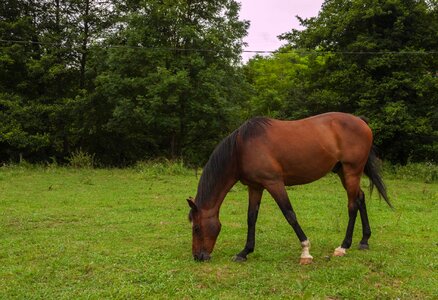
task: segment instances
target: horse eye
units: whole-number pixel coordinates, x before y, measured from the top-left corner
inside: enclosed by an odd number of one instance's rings
[[[194,225],[193,228],[194,233],[199,233],[200,231],[200,226],[198,225]]]

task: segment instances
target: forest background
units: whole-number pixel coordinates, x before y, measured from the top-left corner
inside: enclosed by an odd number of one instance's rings
[[[414,0],[326,0],[317,17],[299,20],[304,29],[287,32],[280,37],[288,43],[269,56],[257,56],[245,63],[241,61],[243,42],[250,22],[239,20],[239,3],[233,0],[198,1],[190,0],[5,0],[0,3],[0,163],[24,161],[68,163],[75,156],[91,157],[98,166],[127,166],[139,161],[160,158],[181,159],[191,166],[201,166],[219,141],[251,116],[262,115],[284,119],[296,119],[329,111],[343,111],[367,117],[383,157],[394,163],[426,161],[435,163],[438,156],[438,5],[436,1]]]

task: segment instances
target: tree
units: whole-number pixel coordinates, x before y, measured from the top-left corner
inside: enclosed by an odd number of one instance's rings
[[[70,153],[74,138],[71,125],[75,100],[86,86],[86,68],[89,44],[102,37],[102,32],[111,26],[111,5],[98,1],[66,0],[68,1],[52,0],[35,1],[31,0],[19,0],[13,1],[5,0],[0,6],[0,31],[1,43],[0,63],[2,67],[0,71],[0,100],[3,118],[0,141],[5,152],[0,154],[1,160],[16,159],[21,152],[27,160],[48,160],[51,156],[61,160]]]
[[[94,83],[95,89],[82,99],[83,103],[80,123],[85,125],[82,140],[82,147],[102,158],[106,162],[120,164],[128,163],[143,158],[159,156],[182,157],[189,161],[200,163],[205,160],[214,146],[224,134],[229,132],[238,115],[238,104],[243,98],[243,80],[237,68],[242,48],[242,38],[246,34],[247,24],[238,19],[239,4],[232,0],[209,1],[150,1],[135,3],[136,11],[125,15],[121,29],[100,45],[105,49],[91,59],[90,67],[98,72]]]
[[[0,5],[0,76],[0,159],[5,160],[11,158],[17,160],[20,154],[31,149],[36,151],[48,145],[48,139],[45,133],[33,129],[39,122],[36,116],[41,110],[37,107],[30,107],[26,105],[28,97],[38,95],[40,89],[37,83],[33,82],[29,71],[29,67],[33,61],[40,58],[41,54],[37,43],[38,31],[36,24],[35,11],[41,7],[28,1],[13,1],[5,0]],[[33,43],[19,43],[23,41],[30,41]]]
[[[322,104],[324,99],[320,97],[317,100],[307,96],[313,92],[312,77],[317,71],[325,66],[325,63],[329,56],[325,55],[316,55],[304,54],[294,50],[290,47],[281,47],[279,51],[267,57],[257,56],[249,61],[244,68],[246,78],[252,87],[252,94],[249,101],[247,114],[250,116],[257,115],[267,115],[275,118],[288,119],[299,119],[313,114],[319,110],[318,106]]]
[[[367,116],[375,133],[375,141],[391,161],[405,163],[410,159],[414,160],[435,159],[438,155],[438,116],[437,112],[438,94],[437,68],[438,64],[438,56],[436,52],[438,48],[438,9],[434,2],[411,0],[366,0],[354,1],[326,0],[318,16],[310,19],[300,19],[301,25],[305,27],[303,31],[294,30],[282,36],[293,48],[310,50],[322,53],[330,53],[330,57],[323,68],[314,74],[313,88],[307,97],[311,99],[322,98],[322,104],[316,112],[331,110],[345,111]]]

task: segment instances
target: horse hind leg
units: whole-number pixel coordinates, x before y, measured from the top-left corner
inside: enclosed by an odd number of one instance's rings
[[[363,193],[360,187],[360,178],[362,172],[358,172],[355,170],[353,170],[347,166],[343,165],[342,171],[338,172],[344,187],[346,189],[348,198],[348,209],[349,219],[346,231],[345,237],[340,247],[336,248],[333,255],[336,256],[343,256],[346,254],[346,250],[351,247],[354,229],[356,219],[359,208],[360,199],[363,198]]]
[[[362,239],[359,244],[359,250],[365,250],[369,249],[368,241],[371,235],[371,231],[368,218],[366,206],[365,201],[365,196],[363,192],[361,190],[361,194],[358,200],[358,206],[360,214],[362,226]]]

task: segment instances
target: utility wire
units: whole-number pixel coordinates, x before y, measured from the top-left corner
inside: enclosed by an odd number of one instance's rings
[[[379,55],[384,54],[407,55],[421,55],[438,54],[438,51],[328,51],[310,50],[306,50],[294,49],[296,50],[282,51],[282,53],[314,54],[339,54],[362,55]],[[149,47],[140,45],[136,46],[124,45],[99,45],[100,48],[111,49],[123,48],[130,49],[138,49],[153,50],[157,51],[161,50],[168,51],[193,52],[218,52],[217,50],[201,48],[188,48],[166,47]],[[60,47],[59,43],[51,42],[25,41],[27,40],[10,40],[0,39],[0,43],[28,44],[41,45],[46,45]],[[269,54],[278,53],[280,50],[242,50],[243,53],[265,54]],[[96,45],[90,44],[90,47],[96,47]],[[64,47],[68,48],[67,46]]]

